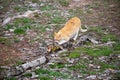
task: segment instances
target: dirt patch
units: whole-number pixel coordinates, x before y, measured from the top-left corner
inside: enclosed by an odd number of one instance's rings
[[[3,44],[0,44],[0,66],[7,66],[5,65],[9,66],[14,64],[14,65],[22,59],[19,58],[23,55],[21,53],[11,46],[7,46]]]

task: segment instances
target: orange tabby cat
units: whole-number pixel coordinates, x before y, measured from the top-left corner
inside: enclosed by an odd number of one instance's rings
[[[76,40],[78,35],[79,31],[84,32],[88,31],[86,30],[88,29],[82,29],[81,26],[81,22],[79,18],[75,17],[74,17],[70,19],[61,30],[59,30],[57,34],[56,32],[54,38],[55,42],[56,42],[60,45],[66,43],[67,42],[71,39]]]

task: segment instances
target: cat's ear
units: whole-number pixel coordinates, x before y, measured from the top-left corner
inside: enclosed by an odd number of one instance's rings
[[[55,35],[58,33],[54,32],[54,36]]]

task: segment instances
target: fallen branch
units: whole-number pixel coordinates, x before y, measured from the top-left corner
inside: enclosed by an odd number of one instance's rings
[[[38,10],[34,10],[36,11],[28,11],[21,15],[13,16],[14,17],[9,17],[4,20],[2,24],[2,26],[4,26],[10,22],[11,21],[12,21],[17,18],[33,18],[35,13],[38,13]]]
[[[22,73],[23,73],[27,70],[34,67],[41,65],[47,62],[47,58],[46,57],[43,57],[39,58],[30,62],[28,62],[19,66],[10,68],[5,71],[5,75],[2,76],[9,78],[7,77],[10,77],[17,76],[21,74]]]

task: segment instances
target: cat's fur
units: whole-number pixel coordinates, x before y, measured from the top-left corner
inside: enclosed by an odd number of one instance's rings
[[[81,21],[78,17],[74,17],[69,20],[68,21],[63,28],[58,31],[58,33],[55,33],[54,39],[55,41],[56,42],[60,45],[65,43],[69,41],[71,39],[76,40],[78,36],[79,31],[84,32],[88,31],[86,30],[88,29],[82,29],[81,26]]]

